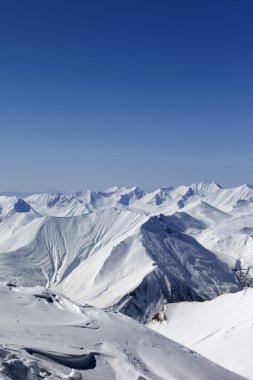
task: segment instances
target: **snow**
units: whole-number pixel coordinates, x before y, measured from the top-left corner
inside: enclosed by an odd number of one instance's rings
[[[185,315],[189,314],[188,325],[193,326],[191,322],[194,317],[194,310],[221,301],[220,310],[232,310],[238,303],[238,311],[244,308],[237,298],[237,293],[214,298],[224,293],[239,292],[243,287],[231,269],[238,264],[253,274],[253,188],[249,184],[229,189],[223,189],[214,182],[201,182],[190,186],[168,187],[147,192],[137,187],[112,187],[105,191],[81,190],[73,194],[32,194],[22,199],[15,196],[0,195],[0,281],[17,283],[18,287],[11,290],[2,286],[1,297],[14,297],[13,303],[6,302],[6,320],[12,320],[12,324],[5,327],[15,341],[12,329],[20,324],[31,324],[30,315],[40,320],[39,339],[49,325],[50,333],[59,344],[50,349],[52,342],[38,345],[36,330],[28,348],[24,342],[20,346],[35,350],[32,356],[26,350],[18,348],[19,358],[13,357],[13,346],[3,358],[3,371],[10,373],[18,368],[24,378],[40,376],[34,360],[36,350],[43,351],[43,360],[50,361],[72,360],[68,347],[75,344],[70,336],[66,337],[65,351],[60,349],[60,341],[52,333],[53,325],[60,327],[62,322],[71,326],[71,334],[77,328],[72,326],[90,312],[94,321],[110,320],[108,329],[113,330],[113,323],[122,334],[132,334],[132,326],[142,334],[149,334],[147,330],[125,317],[110,312],[122,313],[144,323],[151,321],[157,313],[161,312],[166,304],[174,303],[176,320],[175,339],[180,341],[180,325],[185,322],[175,310],[186,307]],[[220,345],[219,331],[213,335],[212,324],[207,317],[219,315],[218,311],[211,310],[204,316],[209,322],[198,332],[201,320],[194,326],[192,333],[201,340],[202,334],[208,333],[210,324],[210,338],[198,343],[189,341],[182,342],[192,347],[213,360],[248,377],[252,371],[248,350],[243,351],[241,339],[247,347],[251,344],[247,337],[251,335],[251,316],[248,321],[241,320],[226,336]],[[156,349],[145,345],[131,348],[131,355],[140,360],[146,369],[143,373],[125,357],[123,345],[114,343],[116,337],[106,338],[106,343],[100,342],[106,355],[106,364],[101,364],[113,376],[124,379],[125,373],[130,373],[130,378],[137,379],[139,375],[149,380],[146,370],[152,374],[151,378],[166,378],[167,351]],[[40,295],[44,287],[59,295],[59,302],[53,300],[49,310],[46,298],[36,297],[32,294]],[[170,378],[184,378],[177,366],[170,369]],[[78,373],[63,371],[62,378],[78,378]],[[21,322],[16,320],[16,310],[19,306],[27,315],[20,313]],[[76,361],[86,362],[86,356],[78,351],[76,355],[82,356]],[[193,372],[190,379],[194,378],[199,369],[192,364]],[[246,291],[245,304],[250,305],[251,301]],[[236,352],[241,361],[233,360]],[[231,349],[223,342],[231,342]],[[97,367],[87,372],[96,373]],[[18,337],[24,339],[24,330]],[[156,355],[159,355],[159,369],[157,363]],[[96,349],[92,346],[87,355]],[[181,360],[177,354],[177,364]],[[216,351],[215,344],[221,348]],[[73,339],[79,339],[75,333]]]
[[[166,319],[161,322],[150,322],[149,327],[154,330],[198,352],[202,355],[219,364],[250,379],[253,379],[253,365],[252,361],[253,349],[252,343],[253,337],[253,289],[249,289],[233,294],[224,294],[210,301],[200,302],[184,302],[172,304],[168,304],[165,308]]]
[[[0,310],[0,379],[27,380],[47,379],[54,380],[66,379],[127,380],[131,379],[162,380],[174,379],[179,380],[191,379],[212,380],[239,380],[241,377],[218,366],[190,350],[154,332],[130,318],[110,312],[106,312],[87,306],[80,307],[64,297],[54,293],[46,292],[42,287],[28,288],[12,287],[0,283],[0,295],[2,306]],[[52,302],[46,301],[50,297]]]
[[[214,255],[204,249],[193,239],[182,234],[168,232],[164,232],[164,224],[156,217],[146,222],[138,233],[122,241],[110,251],[107,247],[98,251],[89,257],[72,272],[62,283],[59,287],[63,293],[78,302],[86,301],[90,304],[100,307],[109,307],[115,304],[125,295],[138,288],[144,278],[153,271],[160,271],[173,285],[176,281],[182,283],[187,282],[189,286],[188,294],[192,288],[199,295],[199,299],[213,297],[219,293],[218,289],[222,292],[236,290],[238,286],[233,275],[228,275],[228,269],[217,261]],[[210,262],[217,272],[212,274],[212,279],[207,282],[203,280],[205,275],[210,277]],[[148,301],[149,305],[155,301],[151,297]],[[192,260],[196,261],[195,266],[191,266]],[[222,276],[221,282],[218,276]],[[150,288],[154,285],[150,283]],[[145,307],[144,303],[140,306]],[[195,278],[194,282],[191,277]]]
[[[247,185],[232,189],[223,189],[214,182],[203,182],[196,185],[164,188],[148,193],[137,187],[112,188],[105,191],[80,191],[74,194],[36,194],[26,197],[23,202],[14,197],[0,196],[1,211],[0,234],[0,279],[7,281],[14,278],[20,285],[31,286],[38,284],[58,290],[79,303],[89,303],[97,307],[109,308],[123,312],[145,322],[153,317],[166,302],[188,300],[210,299],[222,293],[240,290],[241,288],[231,269],[238,262],[251,269],[253,265],[252,257],[253,239],[251,234],[253,210],[250,205],[253,194],[253,189]],[[17,203],[25,206],[14,209]],[[158,219],[161,213],[167,217]]]

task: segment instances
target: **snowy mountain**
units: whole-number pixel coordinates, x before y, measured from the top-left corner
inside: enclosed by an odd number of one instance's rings
[[[1,301],[0,316],[0,378],[4,380],[37,380],[41,379],[50,380],[133,380],[166,380],[170,379],[181,380],[189,379],[194,380],[239,380],[243,378],[236,374],[222,368],[181,345],[162,336],[133,320],[125,316],[103,311],[87,306],[80,307],[64,297],[54,293],[48,292],[39,287],[29,288],[20,288],[0,283],[0,297]]]
[[[28,196],[24,200],[13,197],[0,196],[0,280],[5,281],[13,281],[26,286],[43,285],[62,292],[78,303],[89,303],[95,306],[120,311],[141,321],[146,322],[168,302],[211,299],[224,292],[234,292],[242,288],[231,268],[239,263],[251,270],[253,263],[251,252],[253,245],[252,231],[253,195],[253,188],[245,185],[234,189],[223,189],[212,181],[189,186],[169,187],[148,193],[136,187],[130,188],[112,188],[103,192],[81,191],[74,194],[36,194]]]
[[[45,357],[62,363],[64,353],[60,348],[40,341],[47,328],[53,337],[52,320],[69,320],[71,335],[75,321],[89,310],[92,321],[100,320],[98,329],[113,330],[113,323],[124,335],[123,341],[136,330],[140,335],[152,334],[148,329],[127,318],[129,316],[143,323],[151,323],[169,304],[168,311],[189,305],[189,320],[194,318],[193,305],[199,305],[200,313],[202,305],[212,305],[220,299],[224,300],[219,310],[230,310],[229,302],[237,304],[237,294],[215,298],[224,293],[234,293],[242,290],[243,286],[233,267],[243,268],[248,277],[253,271],[253,187],[245,185],[230,189],[223,189],[214,182],[204,182],[188,186],[170,187],[159,189],[149,193],[137,187],[114,187],[104,191],[79,191],[73,194],[33,194],[22,199],[15,196],[0,195],[0,281],[19,285],[9,288],[2,284],[0,294],[2,303],[5,299],[6,315],[0,316],[2,330],[12,330],[13,326],[3,326],[1,322],[19,315],[29,313],[27,306],[31,303],[30,314],[42,322],[35,328],[27,351],[21,348],[28,345],[22,340],[25,329],[11,336],[11,345],[18,345],[18,357],[25,374],[29,372],[22,365],[31,361],[31,354],[39,357],[55,378],[69,378],[64,375],[58,376],[46,361]],[[176,368],[184,358],[181,354],[193,355],[171,342],[165,350],[166,338],[154,337],[160,341],[153,344],[153,348],[133,347],[127,354],[120,342],[114,347],[112,342],[116,339],[114,334],[104,351],[108,358],[98,371],[93,369],[91,379],[95,372],[97,380],[106,367],[112,378],[124,379],[116,360],[123,358],[125,371],[130,371],[133,380],[167,379],[166,372],[176,379],[203,379],[199,374],[204,370],[198,362],[204,359],[197,357],[190,376],[189,366],[182,361],[182,373]],[[205,339],[208,348],[202,351],[202,344],[191,346],[197,342],[183,338],[177,332],[185,321],[179,318],[173,339],[195,349],[221,365],[250,378],[248,359],[242,360],[238,370],[231,362],[234,355],[221,355],[221,361],[211,352],[215,351],[210,339]],[[7,346],[0,355],[3,359],[2,373],[10,377],[9,356],[13,354],[13,346]],[[41,297],[42,288],[51,294],[64,294],[56,299]],[[209,365],[205,362],[212,377],[205,378],[233,378],[222,372],[220,377],[215,377]],[[175,348],[175,367],[167,359],[167,354],[171,355]],[[200,342],[208,330],[204,324],[199,336]],[[79,338],[75,335],[70,346],[79,345]],[[153,361],[157,354],[161,369],[161,373]],[[87,362],[80,353],[76,362]],[[157,345],[164,348],[158,353],[153,349]],[[69,358],[73,353],[68,351],[65,344],[65,350]],[[210,308],[210,317],[215,314],[215,309]],[[40,296],[34,299],[34,292],[39,292]],[[40,330],[38,341],[35,331]],[[132,364],[131,354],[135,357],[132,369]],[[73,339],[66,335],[66,342]],[[93,353],[98,351],[91,344]],[[49,357],[49,350],[56,354]],[[153,341],[153,336],[149,335],[148,340]],[[126,315],[115,315],[115,311]],[[224,328],[218,324],[217,330]],[[6,341],[8,333],[1,342]],[[187,306],[184,315],[188,315]],[[214,334],[211,326],[210,334]]]

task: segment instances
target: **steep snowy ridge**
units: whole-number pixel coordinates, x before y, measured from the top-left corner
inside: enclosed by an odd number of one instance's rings
[[[221,187],[214,182],[207,182],[209,181],[201,183],[195,184],[194,184],[190,186],[182,197],[182,198],[178,200],[177,204],[179,208],[182,208],[190,201],[201,198],[207,199],[210,195],[211,194],[216,194],[220,189],[221,191]]]
[[[222,188],[214,182],[206,182],[190,186],[183,198],[185,205],[190,197],[191,202],[193,199],[200,198],[204,200],[208,203],[218,208],[222,211],[227,212],[232,211],[235,206],[242,200],[246,201],[251,199],[253,195],[253,188],[248,185],[243,185],[235,188],[227,189]]]
[[[226,265],[219,261],[216,256],[201,246],[196,240],[174,228],[174,220],[169,217],[165,217],[161,215],[158,217],[153,217],[143,224],[138,237],[146,251],[147,255],[152,259],[153,263],[154,269],[142,282],[139,286],[119,303],[117,310],[145,322],[154,316],[162,307],[165,301],[170,302],[188,300],[199,300],[210,299],[224,292],[233,292],[240,289],[240,285],[233,274]]]
[[[76,197],[72,195],[58,194],[35,194],[27,197],[26,202],[35,208],[41,215],[48,216],[58,216],[60,217],[75,216],[83,214],[90,212],[85,205]]]
[[[10,197],[4,196],[0,196],[0,215],[1,221],[9,217],[15,213],[27,213],[32,212],[30,213],[35,213],[35,212],[29,204],[23,200],[14,196]]]
[[[0,270],[0,277],[8,280],[14,276],[20,284],[27,285],[41,284],[42,285],[52,285],[58,283],[84,260],[105,245],[110,245],[122,240],[138,227],[146,219],[146,215],[133,213],[126,210],[107,209],[99,212],[82,215],[75,217],[49,217],[37,218],[39,228],[35,231],[26,230],[28,237],[22,236],[22,243],[30,236],[29,232],[36,232],[27,246],[23,244],[18,250],[13,250],[9,249],[6,253],[6,247],[12,244],[14,235],[10,235],[8,241],[5,240],[3,247],[0,246],[1,251],[0,256],[1,265]],[[11,265],[15,261],[15,266]]]

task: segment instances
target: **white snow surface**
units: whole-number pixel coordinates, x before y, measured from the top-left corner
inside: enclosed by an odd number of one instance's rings
[[[247,269],[249,274],[253,274],[253,189],[249,184],[230,189],[223,189],[214,182],[203,182],[189,186],[161,188],[149,193],[137,187],[113,187],[105,191],[79,191],[73,194],[34,194],[22,199],[15,196],[0,195],[0,282],[19,286],[0,285],[0,361],[0,379],[105,379],[190,379],[229,379],[238,378],[192,352],[193,349],[230,370],[252,379],[253,368],[250,362],[252,334],[252,290],[241,294],[242,285],[231,268],[235,266]],[[158,324],[154,328],[189,347],[185,348],[155,333],[127,317],[131,317],[143,323],[149,322],[167,306],[169,323]],[[49,293],[40,298],[45,287]]]
[[[252,360],[253,354],[253,288],[248,288],[246,290],[232,294],[224,294],[210,301],[200,302],[183,302],[166,305],[164,312],[160,314],[161,318],[166,320],[158,322],[153,321],[148,324],[150,328],[182,344],[219,364],[248,378],[253,380],[253,364]]]
[[[13,281],[25,286],[44,285],[61,292],[77,302],[120,311],[146,323],[166,302],[211,299],[223,292],[239,291],[241,287],[231,269],[235,264],[253,270],[253,187],[245,185],[230,189],[223,189],[214,182],[205,182],[188,186],[170,187],[156,190],[148,193],[138,187],[124,188],[113,187],[105,191],[79,191],[74,194],[36,194],[28,196],[23,200],[16,197],[0,196],[0,281]]]
[[[0,288],[1,307],[0,312],[0,378],[4,380],[68,380],[170,380],[238,380],[243,378],[219,366],[177,343],[168,339],[133,320],[123,315],[107,312],[88,306],[80,307],[64,297],[48,291],[40,287],[27,288],[17,287],[1,283]]]

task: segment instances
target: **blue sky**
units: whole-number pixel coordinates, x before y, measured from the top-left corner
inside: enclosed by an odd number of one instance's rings
[[[167,185],[186,184],[212,178],[224,186],[253,183],[253,106],[253,2],[249,0],[150,1],[134,0],[111,1],[59,0],[8,0],[0,4],[0,188],[4,190],[24,190],[55,189],[71,191],[83,188],[104,189],[113,185],[138,185],[148,190]]]

